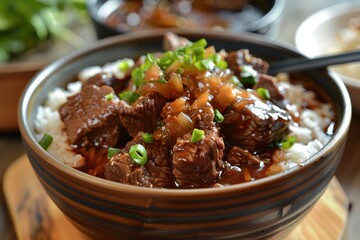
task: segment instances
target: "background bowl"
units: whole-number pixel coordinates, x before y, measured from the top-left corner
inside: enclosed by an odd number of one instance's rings
[[[203,1],[212,3],[221,2],[230,2],[235,3],[239,2],[244,7],[239,10],[231,11],[217,11],[208,13],[212,16],[216,15],[220,19],[229,27],[224,30],[235,32],[243,31],[257,33],[275,37],[278,33],[278,22],[285,5],[285,0],[254,0],[222,1]],[[134,3],[135,1],[90,0],[87,0],[87,5],[88,11],[94,25],[95,30],[99,39],[119,34],[126,33],[130,31],[140,30],[146,28],[152,28],[151,25],[136,27],[128,27],[124,28],[124,24],[122,20],[122,26],[119,24],[114,24],[114,21],[108,21],[111,14],[123,3],[130,2]],[[198,17],[190,17],[193,15],[188,15],[187,18],[193,18],[195,22],[200,22],[203,20]],[[126,16],[121,16],[121,19],[126,18]],[[188,25],[185,29],[189,29]]]
[[[332,53],[339,51],[340,45],[339,35],[348,27],[349,20],[355,17],[360,17],[360,1],[348,1],[337,4],[324,9],[312,15],[301,24],[296,33],[295,40],[295,44],[300,52],[309,57],[315,57]],[[344,68],[345,65],[340,65],[335,67],[330,67],[330,69],[338,74],[344,82],[350,94],[354,111],[358,114],[360,114],[360,71],[359,69],[357,78],[349,75]],[[360,69],[360,67],[360,63],[356,65]]]
[[[36,76],[24,92],[19,111],[19,124],[26,152],[37,175],[50,197],[79,229],[95,239],[110,239],[115,236],[120,239],[247,239],[282,238],[287,235],[306,214],[321,196],[333,176],[341,157],[351,117],[350,99],[342,82],[326,70],[311,71],[300,75],[305,78],[311,78],[334,102],[336,118],[336,128],[334,136],[326,146],[302,165],[283,173],[255,181],[222,188],[190,189],[186,190],[172,189],[153,189],[127,185],[96,178],[65,165],[52,157],[36,143],[33,123],[36,109],[46,98],[46,93],[57,86],[63,86],[77,75],[82,68],[92,65],[99,65],[124,57],[135,57],[145,53],[162,50],[162,41],[163,31],[152,30],[119,36],[101,41],[83,50],[62,58],[49,66]],[[221,33],[209,31],[205,33],[181,31],[175,32],[194,41],[203,37],[218,49],[235,50],[246,47],[255,55],[269,61],[301,56],[296,52],[257,35]]]

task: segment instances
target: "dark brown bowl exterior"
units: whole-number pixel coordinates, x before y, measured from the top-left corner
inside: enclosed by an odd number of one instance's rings
[[[320,151],[301,166],[280,174],[256,181],[223,188],[180,190],[150,189],[116,183],[94,177],[78,171],[62,164],[39,147],[35,140],[33,123],[36,107],[44,101],[47,92],[57,86],[62,86],[75,76],[79,70],[86,66],[102,64],[123,57],[135,57],[142,53],[161,50],[162,31],[151,31],[119,36],[102,41],[86,49],[63,58],[50,65],[34,78],[24,93],[19,111],[19,124],[27,154],[36,173],[50,197],[78,228],[90,237],[98,239],[249,239],[284,238],[306,214],[320,197],[326,188],[334,173],[341,158],[351,117],[351,106],[349,96],[342,82],[335,76],[330,76],[326,70],[312,71],[303,74],[312,79],[334,101],[336,112],[336,131],[331,141]],[[247,48],[256,56],[260,56],[269,61],[299,56],[295,51],[261,37],[247,34],[239,35],[211,32],[204,33],[177,31],[182,35],[191,39],[205,38],[218,49],[224,48],[228,50]]]

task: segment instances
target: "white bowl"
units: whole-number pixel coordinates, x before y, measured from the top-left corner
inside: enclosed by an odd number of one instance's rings
[[[340,32],[347,28],[349,20],[356,17],[360,17],[360,1],[347,1],[326,8],[317,12],[309,17],[301,24],[296,33],[295,38],[295,43],[298,50],[305,55],[311,58],[330,54],[339,51],[339,36]],[[330,67],[330,69],[339,75],[347,87],[350,95],[354,111],[360,115],[360,62],[351,65],[347,64]],[[358,66],[357,74],[349,74],[346,69],[349,67],[353,68]]]

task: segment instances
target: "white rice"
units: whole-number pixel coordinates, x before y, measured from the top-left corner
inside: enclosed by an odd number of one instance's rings
[[[78,82],[68,84],[67,89],[56,88],[48,94],[47,99],[44,105],[38,107],[36,118],[34,123],[35,125],[35,129],[38,134],[37,137],[39,141],[45,132],[53,137],[53,142],[49,147],[47,151],[56,159],[64,163],[73,167],[80,167],[85,164],[85,160],[80,154],[76,154],[72,151],[72,147],[68,144],[68,138],[64,130],[63,132],[64,127],[59,114],[58,109],[61,105],[67,101],[67,97],[75,94],[80,92],[82,84],[79,80]]]
[[[39,107],[36,117],[35,124],[35,128],[38,133],[39,140],[44,133],[48,133],[54,138],[53,142],[47,150],[54,158],[64,162],[64,163],[74,167],[79,167],[85,165],[85,159],[80,155],[73,152],[71,147],[68,143],[67,134],[63,131],[64,127],[59,115],[58,109],[62,104],[66,102],[68,96],[74,95],[81,90],[82,82],[101,72],[110,72],[120,76],[125,73],[120,73],[117,67],[119,61],[107,64],[103,67],[96,66],[87,68],[81,71],[78,77],[80,81],[68,84],[67,89],[56,88],[48,94],[48,98],[44,105]],[[323,130],[331,123],[330,104],[322,104],[321,108],[313,110],[306,109],[301,112],[299,123],[295,123],[290,126],[290,134],[296,137],[297,141],[293,146],[285,150],[285,159],[274,164],[267,170],[267,175],[272,175],[300,165],[321,149],[327,144],[331,137],[325,134]],[[289,83],[288,76],[283,74],[278,76],[278,86],[280,90],[284,92],[289,100],[289,110],[295,112],[302,106],[304,89],[301,85],[293,85]]]

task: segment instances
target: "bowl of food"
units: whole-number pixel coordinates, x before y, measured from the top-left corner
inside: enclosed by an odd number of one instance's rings
[[[308,18],[301,24],[296,33],[295,42],[297,47],[300,52],[309,57],[314,57],[337,53],[343,53],[360,49],[360,17],[360,3],[357,1],[347,1],[326,8],[314,14]],[[358,114],[360,113],[360,63],[349,63],[330,67],[330,69],[338,74],[344,82],[349,92],[352,101],[354,112]]]
[[[177,30],[171,33],[158,30],[152,30],[108,38],[73,54],[63,57],[46,68],[33,79],[24,92],[19,110],[19,125],[26,152],[35,171],[50,198],[82,232],[95,239],[109,239],[115,236],[120,239],[203,239],[284,238],[310,210],[325,190],[340,161],[351,117],[350,98],[341,80],[325,69],[294,74],[266,75],[270,62],[301,56],[296,51],[257,35],[210,32],[204,33]]]
[[[257,0],[238,0],[240,1],[218,0],[212,1],[202,0],[190,1],[186,0],[178,1],[123,1],[101,0],[87,0],[87,4],[89,15],[93,22],[96,33],[100,39],[118,34],[147,29],[162,28],[199,29],[213,29],[221,31],[244,32],[242,31],[264,34],[270,36],[276,36],[278,32],[278,21],[284,8],[285,0],[273,0],[269,1]]]

